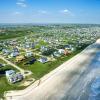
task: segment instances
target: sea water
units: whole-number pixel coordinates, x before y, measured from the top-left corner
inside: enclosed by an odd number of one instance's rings
[[[91,85],[90,95],[89,96],[89,100],[100,100],[100,77],[96,77],[96,78]]]

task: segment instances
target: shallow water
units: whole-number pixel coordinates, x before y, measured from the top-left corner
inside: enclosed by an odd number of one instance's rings
[[[91,89],[90,93],[89,100],[100,100],[100,77],[96,77],[96,78],[91,85]]]
[[[92,82],[90,87],[89,100],[100,100],[100,52],[96,54],[95,64],[95,68],[99,71],[96,72],[98,72],[96,77],[95,78]]]
[[[75,87],[73,87],[70,93],[68,96],[68,91],[66,94],[64,98],[60,100],[100,100],[100,52],[99,52],[97,53],[96,54],[94,58],[88,67],[85,72],[80,78],[82,80],[78,80],[77,82],[77,87],[75,91],[75,89],[73,89],[74,88],[76,87],[75,83],[74,86]],[[79,89],[80,87],[80,93],[79,91],[77,95],[77,91],[76,93],[77,89]],[[82,89],[79,83],[81,83],[83,87]],[[73,94],[70,94],[72,93],[76,94],[73,96]],[[73,91],[75,92],[72,92]]]

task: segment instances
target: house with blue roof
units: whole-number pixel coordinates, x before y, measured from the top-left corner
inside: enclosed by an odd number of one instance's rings
[[[23,79],[23,75],[20,73],[19,72],[17,73],[13,70],[10,70],[6,71],[6,77],[8,81],[8,82],[13,83],[15,83],[22,80]]]

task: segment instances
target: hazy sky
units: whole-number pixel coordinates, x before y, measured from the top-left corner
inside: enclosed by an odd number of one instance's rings
[[[0,23],[100,23],[100,0],[0,0]]]

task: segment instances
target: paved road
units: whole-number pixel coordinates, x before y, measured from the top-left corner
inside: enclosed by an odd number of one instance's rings
[[[92,81],[96,76],[100,74],[100,67],[99,69],[100,61],[100,53],[99,48],[100,50],[100,46],[99,42],[98,42],[94,44],[85,49],[85,50],[68,61],[63,64],[58,68],[53,71],[46,76],[41,79],[41,83],[40,85],[36,87],[36,83],[32,85],[26,89],[21,91],[8,93],[6,94],[7,98],[7,100],[88,100],[89,96],[89,86]]]
[[[1,59],[7,63],[8,64],[14,67],[20,71],[23,72],[24,70],[19,67],[8,60],[4,58],[4,57],[0,55],[0,59]]]
[[[2,56],[0,54],[0,59],[1,59],[6,62],[6,63],[19,70],[24,76],[28,76],[28,75],[32,74],[31,71],[27,71],[21,68],[13,63]],[[25,73],[26,72],[28,73]]]

